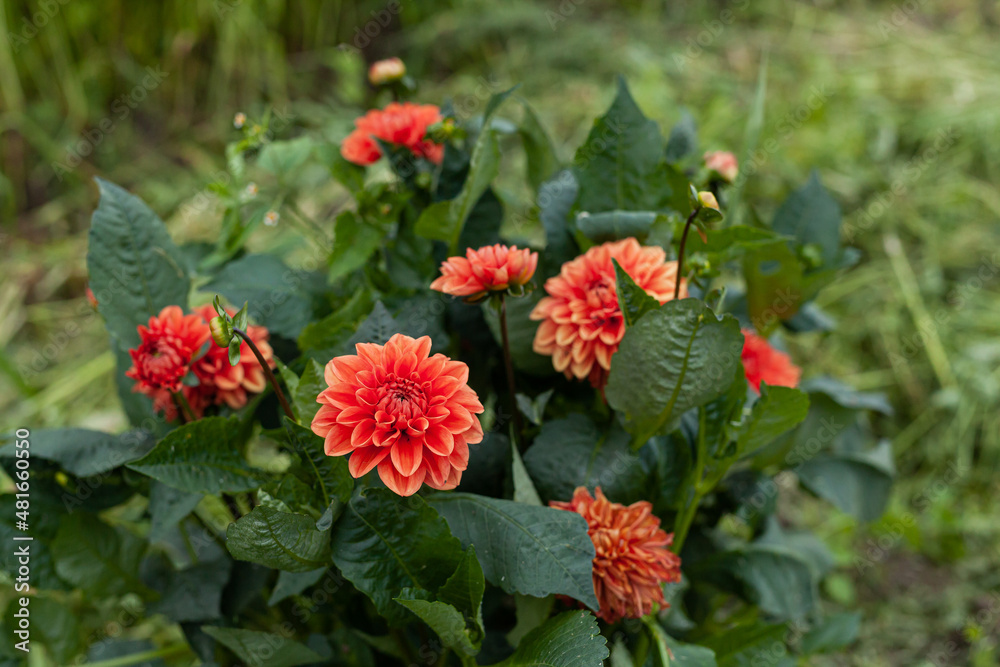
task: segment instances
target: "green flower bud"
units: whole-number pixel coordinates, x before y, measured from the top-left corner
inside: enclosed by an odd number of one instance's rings
[[[227,347],[230,343],[233,337],[233,331],[231,326],[227,319],[220,316],[216,316],[209,321],[209,325],[213,341],[220,347]]]

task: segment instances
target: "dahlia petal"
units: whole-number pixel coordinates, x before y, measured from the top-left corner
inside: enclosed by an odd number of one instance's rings
[[[358,423],[354,428],[351,434],[350,443],[352,447],[357,448],[367,446],[371,443],[375,430],[375,420],[367,419]]]
[[[417,470],[412,476],[405,476],[399,473],[392,463],[388,461],[383,461],[378,466],[379,477],[388,488],[399,495],[405,497],[412,495],[419,489],[425,478],[426,474],[424,470]]]
[[[355,478],[360,478],[372,470],[375,466],[379,465],[389,454],[390,449],[370,446],[354,450],[351,454],[348,462],[350,474]]]
[[[400,437],[391,448],[391,459],[392,463],[401,475],[409,477],[413,475],[420,466],[423,455],[423,442],[415,438],[405,437]]]
[[[331,429],[324,438],[324,452],[329,456],[342,456],[351,453],[356,449],[351,445],[352,433],[352,429],[336,423]]]
[[[454,448],[454,436],[448,429],[441,426],[435,425],[427,429],[424,436],[424,443],[430,451],[441,456],[446,456],[450,455]]]

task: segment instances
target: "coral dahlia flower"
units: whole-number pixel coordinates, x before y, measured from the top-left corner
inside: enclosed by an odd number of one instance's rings
[[[229,363],[228,348],[213,345],[192,366],[193,372],[200,382],[202,392],[208,395],[213,403],[220,404],[224,403],[234,410],[246,405],[249,393],[261,393],[266,385],[266,377],[263,369],[245,341],[241,341],[239,362],[234,366]],[[275,367],[272,349],[268,342],[269,332],[265,326],[247,326],[247,333],[271,368]],[[208,324],[217,314],[211,304],[207,304],[195,310]],[[231,317],[235,312],[227,308]]]
[[[442,275],[431,283],[431,289],[455,296],[465,297],[466,301],[473,302],[483,299],[491,292],[500,291],[523,286],[531,280],[537,267],[538,255],[529,249],[520,249],[499,244],[475,249],[467,248],[465,257],[457,256],[449,258],[440,265]]]
[[[553,508],[576,512],[585,518],[589,527],[588,531],[596,550],[593,566],[593,579],[596,596],[600,605],[598,616],[608,622],[615,622],[623,618],[639,618],[651,612],[654,602],[663,608],[668,606],[660,585],[680,581],[680,557],[668,550],[674,537],[660,528],[660,521],[652,512],[652,505],[646,501],[640,501],[627,506],[609,501],[598,486],[592,498],[586,487],[576,487],[571,502],[549,502]]]
[[[179,306],[167,306],[157,315],[150,318],[147,326],[139,325],[137,329],[141,340],[138,348],[128,350],[134,364],[125,375],[137,381],[135,390],[152,396],[158,389],[176,393],[181,389],[184,378],[190,369],[194,357],[210,336],[208,324],[199,314],[185,315]]]
[[[623,269],[638,285],[662,304],[673,298],[677,277],[677,261],[667,262],[664,250],[654,246],[641,246],[634,237],[593,247],[581,256],[564,264],[559,274],[547,280],[544,287],[549,296],[542,298],[530,315],[532,320],[541,320],[532,346],[536,353],[552,356],[555,369],[565,374],[567,378],[589,378],[593,387],[603,387],[606,382],[611,361],[625,332],[625,325],[618,301],[613,259],[617,260]],[[679,292],[680,299],[687,296],[686,283],[682,280]]]
[[[426,138],[427,128],[442,120],[439,108],[433,105],[419,105],[408,102],[394,103],[388,104],[384,110],[371,110],[355,120],[356,129],[347,136],[341,146],[341,154],[347,160],[358,165],[368,165],[375,162],[381,157],[382,153],[376,139],[408,148],[415,157],[423,157],[436,164],[440,164],[443,158],[444,146],[433,142]]]
[[[349,455],[349,472],[357,479],[377,467],[379,476],[388,488],[402,496],[412,496],[424,482],[435,489],[446,490],[455,488],[468,464],[469,445],[482,441],[483,431],[476,414],[484,410],[475,392],[467,385],[468,367],[441,354],[429,355],[432,343],[428,336],[417,339],[395,333],[385,345],[360,343],[356,345],[357,354],[335,357],[325,366],[325,379],[329,388],[319,394],[317,402],[322,404],[312,422],[312,431],[325,438],[325,453],[330,456]]]
[[[798,384],[801,374],[801,369],[793,364],[788,355],[772,347],[767,340],[757,335],[752,330],[743,330],[745,339],[742,351],[742,361],[747,381],[752,388],[759,394],[762,380],[771,386],[783,386],[794,387]]]
[[[716,151],[714,152],[706,152],[703,157],[706,168],[716,172],[724,180],[731,183],[736,179],[739,170],[738,165],[738,161],[733,153],[726,151]]]

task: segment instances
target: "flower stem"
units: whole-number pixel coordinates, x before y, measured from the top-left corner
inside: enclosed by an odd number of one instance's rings
[[[507,324],[505,295],[501,292],[499,296],[500,304],[500,321],[501,335],[509,397],[513,420],[516,444],[522,452],[522,423],[516,400],[516,390]]]
[[[681,284],[683,263],[686,240],[691,226],[701,209],[700,205],[694,209],[687,219],[682,235],[678,252],[678,260],[677,275],[673,299],[678,299]]]
[[[192,409],[186,398],[181,391],[171,393],[173,398],[183,425],[184,424],[196,420]]]
[[[234,327],[233,332],[246,342],[264,371],[269,382],[272,386],[285,413],[293,422],[298,422],[285,396],[268,364],[255,344],[246,332]]]
[[[691,482],[692,496],[676,519],[674,531],[674,537],[672,547],[676,555],[680,553],[696,513],[699,504],[705,492],[701,484],[707,458],[707,444],[705,435],[707,424],[707,414],[703,406],[698,408],[699,420],[696,461],[694,470],[691,476]]]

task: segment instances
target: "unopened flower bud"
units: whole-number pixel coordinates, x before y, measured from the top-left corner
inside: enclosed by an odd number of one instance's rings
[[[716,211],[720,211],[719,205],[714,194],[709,191],[702,191],[698,193],[698,199],[699,203],[702,207],[712,209]]]
[[[230,343],[233,337],[233,331],[229,322],[224,318],[220,316],[216,316],[209,321],[209,326],[212,338],[216,345],[220,347],[227,347]]]
[[[368,74],[369,80],[373,85],[378,86],[383,85],[397,81],[403,78],[406,73],[406,69],[405,65],[401,59],[397,57],[381,60],[375,62],[370,66]]]
[[[715,172],[724,180],[731,183],[734,182],[738,174],[738,161],[733,153],[726,151],[706,152],[703,157],[706,168]]]

